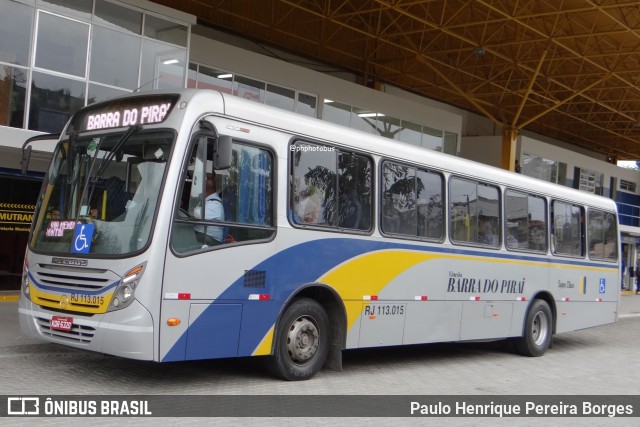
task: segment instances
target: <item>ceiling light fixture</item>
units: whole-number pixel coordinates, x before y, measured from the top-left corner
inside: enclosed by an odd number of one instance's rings
[[[483,47],[479,46],[473,50],[473,53],[475,56],[482,57],[486,55],[486,51]]]
[[[377,113],[370,112],[368,113],[359,113],[358,116],[362,118],[382,117],[384,116],[384,114],[378,113]]]

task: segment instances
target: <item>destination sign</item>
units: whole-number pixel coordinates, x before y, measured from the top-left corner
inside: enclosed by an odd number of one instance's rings
[[[165,103],[163,104],[157,104],[149,105],[128,109],[121,111],[112,111],[104,113],[99,113],[87,116],[86,130],[90,130],[114,128],[124,126],[130,126],[138,124],[161,123],[165,118],[171,107],[171,103]]]
[[[90,106],[76,114],[72,120],[66,133],[108,129],[138,125],[162,123],[166,120],[178,99],[178,95],[143,95],[143,96],[118,99],[97,104]]]

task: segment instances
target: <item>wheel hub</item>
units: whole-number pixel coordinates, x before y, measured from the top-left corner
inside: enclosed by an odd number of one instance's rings
[[[317,351],[319,344],[319,332],[315,324],[308,318],[304,317],[300,317],[292,324],[287,335],[287,351],[292,361],[299,363],[303,363],[313,358]]]

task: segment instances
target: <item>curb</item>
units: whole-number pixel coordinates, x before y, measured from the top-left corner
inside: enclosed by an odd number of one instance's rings
[[[0,303],[3,302],[17,302],[19,299],[19,294],[0,294]]]

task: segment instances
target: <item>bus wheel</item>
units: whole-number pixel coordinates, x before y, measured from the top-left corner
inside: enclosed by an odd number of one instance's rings
[[[515,341],[516,350],[519,354],[532,357],[542,356],[550,346],[552,335],[552,314],[547,302],[538,299],[534,301],[527,314],[526,321],[524,328],[524,335]]]
[[[275,350],[271,359],[270,368],[273,373],[286,380],[307,380],[314,376],[323,366],[328,355],[329,322],[327,314],[321,305],[315,301],[307,298],[302,298],[294,301],[281,318],[277,329]]]

